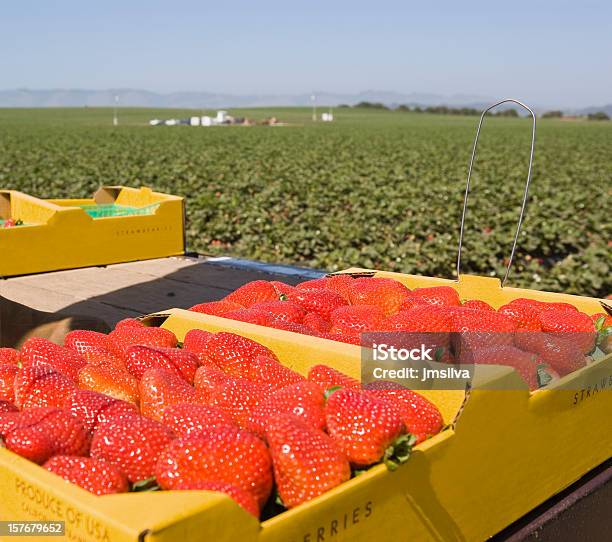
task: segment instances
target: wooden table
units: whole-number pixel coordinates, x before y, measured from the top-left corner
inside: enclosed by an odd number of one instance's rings
[[[111,325],[120,319],[174,307],[186,308],[200,302],[220,299],[232,290],[249,281],[260,279],[279,280],[292,284],[323,275],[321,271],[224,258],[178,257],[57,272],[13,278],[0,281],[0,295],[41,310],[84,314],[102,317]],[[608,461],[565,490],[519,520],[492,539],[497,542],[530,540],[540,542],[574,540],[602,541],[612,539],[612,461]]]

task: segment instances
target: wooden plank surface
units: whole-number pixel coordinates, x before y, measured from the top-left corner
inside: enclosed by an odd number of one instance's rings
[[[0,281],[0,295],[39,310],[97,316],[103,318],[111,325],[123,318],[157,311],[172,307],[187,308],[197,303],[219,299],[246,282],[259,279],[283,281],[292,284],[311,278],[312,270],[287,267],[287,273],[282,272],[284,268],[271,266],[254,268],[240,261],[191,257],[172,257],[100,267],[94,267],[10,278]],[[266,269],[278,270],[283,273],[267,273]]]

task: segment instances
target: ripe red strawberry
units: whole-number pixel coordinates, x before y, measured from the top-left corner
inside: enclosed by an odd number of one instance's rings
[[[158,421],[162,421],[165,408],[171,405],[182,403],[193,403],[196,399],[196,395],[195,388],[189,384],[181,377],[167,370],[159,368],[153,368],[146,371],[139,383],[140,403],[141,413],[146,416]]]
[[[541,331],[541,326],[538,311],[529,305],[513,304],[507,304],[502,306],[498,309],[498,313],[502,314],[514,321],[517,327],[521,331]]]
[[[115,329],[119,329],[127,327],[146,327],[142,321],[136,318],[126,318],[121,320],[115,324]]]
[[[467,352],[460,357],[460,363],[464,364],[489,365],[499,365],[513,367],[521,377],[527,384],[530,390],[534,390],[540,387],[538,376],[538,372],[547,371],[548,367],[544,360],[540,358],[534,353],[526,352],[510,345],[504,345],[477,349]]]
[[[277,299],[280,299],[281,294],[287,295],[287,294],[295,289],[295,287],[285,283],[278,281],[271,281],[270,284],[274,287],[277,294]]]
[[[18,365],[6,364],[0,364],[0,401],[5,401],[11,403],[15,403],[15,396],[14,389],[15,377],[19,370]]]
[[[481,300],[466,300],[461,306],[465,308],[473,309],[478,310],[483,310],[494,311],[495,309],[489,304]]]
[[[164,348],[135,345],[128,347],[125,360],[125,364],[128,371],[139,380],[149,368],[162,368],[174,373],[189,383],[193,383],[194,376],[198,365],[198,359],[196,355],[189,351],[177,348]]]
[[[139,400],[138,381],[131,374],[126,371],[113,366],[98,366],[93,364],[89,364],[79,371],[78,386],[83,389],[95,391],[105,394],[117,399],[137,404]]]
[[[280,414],[291,414],[301,419],[302,422],[311,427],[321,430],[325,429],[325,420],[324,411],[325,399],[323,391],[317,384],[307,381],[303,381],[285,387],[261,402],[250,414],[246,428],[259,436],[263,437],[269,422]]]
[[[460,306],[460,301],[459,296],[456,290],[449,286],[438,286],[434,287],[416,288],[411,292],[410,297],[416,304],[429,304],[443,306]]]
[[[52,407],[47,408],[37,408],[17,413],[0,414],[0,435],[4,440],[6,448],[36,463],[42,463],[54,455],[85,455],[89,448],[89,438],[86,430],[81,422],[71,415],[69,411]]]
[[[207,341],[207,354],[213,363],[229,375],[240,376],[243,372],[245,367],[249,365],[257,356],[262,355],[276,359],[275,354],[270,350],[264,346],[248,338],[233,333],[221,332],[216,334]]]
[[[94,331],[82,330],[73,330],[66,335],[64,339],[64,346],[72,350],[83,357],[85,353],[92,349],[96,351],[103,350],[111,350],[111,344],[108,335]]]
[[[423,396],[399,385],[388,385],[390,386],[373,387],[364,391],[366,393],[388,402],[397,408],[405,428],[407,429],[409,433],[415,436],[417,444],[434,435],[440,432],[443,426],[443,419],[441,414],[437,407]]]
[[[366,466],[384,460],[391,469],[407,459],[414,439],[406,435],[400,439],[405,430],[398,409],[386,402],[356,390],[342,389],[332,393],[329,397],[325,408],[326,422],[328,433],[346,456],[350,463],[356,466]]]
[[[314,498],[350,479],[351,473],[349,462],[333,440],[321,430],[307,425],[293,415],[280,415],[271,420],[266,431],[266,439],[269,445],[273,463],[274,475],[279,494],[285,507],[290,509]]]
[[[380,307],[372,305],[351,305],[337,308],[331,314],[330,319],[332,327],[329,331],[332,333],[359,334],[380,329],[385,319],[385,314]]]
[[[161,453],[170,443],[174,437],[172,431],[160,423],[143,416],[135,416],[127,418],[112,420],[107,423],[100,424],[94,434],[91,445],[91,458],[106,461],[114,465],[125,474],[130,482],[136,482],[148,479],[154,475],[155,465]]]
[[[213,333],[198,329],[192,329],[186,333],[183,343],[183,349],[187,351],[191,352],[197,356],[199,364],[209,364],[211,361],[207,354],[208,342],[214,335]]]
[[[120,417],[127,417],[139,414],[135,404],[119,400],[104,394],[88,390],[75,390],[67,403],[66,407],[73,415],[79,419],[88,432],[94,432],[99,423],[105,423],[112,419]]]
[[[508,303],[511,305],[517,305],[529,307],[539,313],[554,308],[558,310],[569,311],[577,311],[576,307],[568,303],[560,302],[544,302],[536,300],[525,298],[517,298]]]
[[[348,304],[346,300],[339,294],[331,290],[326,289],[314,290],[297,290],[286,295],[288,300],[293,302],[300,306],[307,312],[315,312],[325,320],[329,320],[332,312],[337,308]]]
[[[238,426],[245,428],[249,417],[253,410],[263,401],[271,395],[273,389],[270,385],[251,381],[243,378],[231,378],[226,382],[212,389],[208,393],[208,404],[218,407],[231,416]],[[202,397],[199,389],[199,397]]]
[[[18,408],[12,403],[7,401],[1,400],[0,401],[0,414],[3,413],[14,412],[18,412]]]
[[[280,389],[286,386],[307,380],[302,375],[286,367],[275,359],[265,356],[257,356],[250,364],[245,367],[245,370],[241,376],[252,381],[270,385],[274,389]]]
[[[434,332],[447,333],[453,330],[451,315],[442,307],[427,305],[419,305],[411,309],[399,312],[386,319],[384,327],[389,331],[399,331],[415,333],[420,332]]]
[[[173,348],[177,346],[177,337],[170,331],[163,328],[148,327],[128,326],[123,326],[112,331],[108,336],[111,341],[112,350],[118,355],[124,358],[129,347],[135,345],[162,347]]]
[[[17,365],[20,360],[20,355],[18,351],[14,349],[10,348],[0,348],[0,364],[6,364]]]
[[[100,348],[92,347],[80,355],[86,360],[88,365],[93,365],[101,367],[112,367],[118,370],[128,371],[122,358],[113,352],[112,351]]]
[[[287,322],[279,320],[274,320],[268,324],[268,328],[269,327],[306,335],[316,335],[316,332],[315,332],[305,325],[291,322]]]
[[[270,282],[262,280],[257,280],[245,284],[225,297],[224,300],[236,303],[245,307],[250,307],[260,302],[279,300],[279,295],[274,286]]]
[[[258,518],[260,513],[259,505],[253,494],[245,490],[230,484],[210,481],[193,481],[189,483],[179,483],[172,489],[177,490],[203,490],[224,493],[236,502],[240,506],[249,513]]]
[[[21,360],[24,367],[29,367],[42,364],[46,364],[54,368],[58,371],[64,374],[74,381],[77,380],[79,370],[86,365],[86,361],[79,355],[70,349],[62,347],[46,339],[34,337],[27,340],[23,345],[20,352]]]
[[[224,315],[225,318],[258,325],[266,326],[275,319],[273,317],[268,311],[258,309],[254,306],[250,308],[244,308],[229,312]]]
[[[43,364],[22,368],[17,374],[14,381],[15,403],[17,407],[23,410],[39,407],[63,407],[75,388],[75,384],[70,378],[48,365]]]
[[[512,345],[514,341],[514,333],[516,329],[516,325],[514,321],[502,314],[490,311],[480,311],[462,308],[452,311],[453,329],[459,334],[453,338],[456,340],[455,351],[460,355],[465,350],[497,346]]]
[[[257,501],[260,507],[266,502],[271,492],[273,480],[270,454],[264,442],[253,434],[235,427],[225,426],[217,426],[204,433],[176,439],[161,453],[155,471],[156,480],[163,489],[173,489],[179,485],[203,481],[207,481],[231,484],[252,494]]]
[[[337,370],[325,365],[315,365],[309,369],[308,380],[313,382],[319,386],[324,391],[330,390],[331,388],[338,387],[356,390],[361,389],[361,383],[357,380]]]
[[[168,406],[164,410],[162,422],[174,432],[178,437],[182,437],[207,431],[211,427],[222,425],[236,426],[231,416],[219,408],[210,405],[206,405],[187,403],[181,403]]]
[[[586,359],[580,345],[575,342],[571,336],[573,334],[558,333],[526,332],[524,333],[517,333],[515,337],[515,342],[518,347],[526,352],[535,353],[543,362],[547,364],[562,377],[581,368],[586,365]]]
[[[335,341],[360,346],[362,342],[361,336],[357,334],[337,333],[321,333],[317,336],[324,338]]]
[[[329,332],[331,327],[331,323],[323,318],[315,312],[308,312],[304,317],[303,324],[315,332],[319,333],[322,332]]]
[[[379,307],[386,316],[396,313],[401,307],[403,302],[410,294],[410,290],[403,284],[393,279],[372,277],[370,278],[358,278],[353,281],[350,301],[352,305],[374,305]]]
[[[566,338],[576,342],[585,354],[590,352],[595,347],[596,333],[596,328],[591,318],[586,314],[578,311],[564,310],[554,308],[542,312],[539,316],[541,325],[543,331],[564,334]]]
[[[289,301],[270,301],[268,302],[260,303],[253,306],[254,309],[263,310],[271,314],[273,318],[284,322],[301,323],[306,313],[304,309],[298,305]]]
[[[410,295],[408,295],[403,301],[401,305],[398,310],[398,312],[401,312],[409,310],[420,305],[423,305],[418,298],[414,298]]]
[[[319,278],[313,279],[302,282],[296,285],[295,288],[299,290],[305,290],[303,291],[314,290],[327,289],[326,277],[321,277]]]
[[[64,455],[58,455],[48,460],[43,466],[47,470],[80,487],[96,495],[103,495],[128,492],[129,486],[126,476],[118,469],[109,463],[86,457]]]
[[[194,383],[196,390],[196,396],[199,402],[208,403],[210,399],[210,394],[212,390],[230,381],[234,377],[231,377],[219,369],[215,366],[202,365],[196,372]]]
[[[202,303],[192,306],[188,310],[205,314],[223,317],[228,313],[243,308],[240,304],[225,300],[221,300],[219,301],[215,301]]]

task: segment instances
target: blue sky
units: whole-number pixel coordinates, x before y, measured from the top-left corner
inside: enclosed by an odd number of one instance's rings
[[[0,88],[139,88],[162,92],[197,90],[237,94],[304,93],[314,89],[347,94],[370,89],[404,92],[425,92],[445,95],[464,94],[492,97],[514,95],[535,103],[568,107],[612,103],[612,1],[514,1],[511,9],[500,2],[468,1],[461,2],[339,1],[280,2],[274,1],[114,1],[95,2],[58,0],[52,2],[21,0],[3,3],[0,19]]]

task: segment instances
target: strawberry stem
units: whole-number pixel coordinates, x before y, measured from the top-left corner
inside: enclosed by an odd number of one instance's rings
[[[384,463],[390,471],[394,471],[398,468],[400,464],[405,463],[409,458],[413,447],[416,442],[416,437],[409,433],[407,433],[397,438],[385,451],[383,459]]]
[[[334,386],[324,391],[326,392],[324,392],[325,401],[327,401],[332,394],[337,391],[343,388],[340,386]]]

